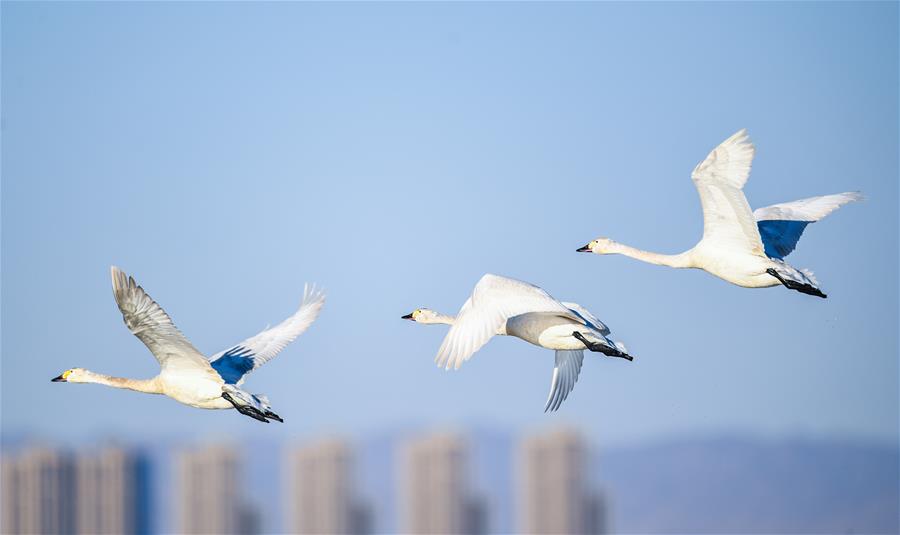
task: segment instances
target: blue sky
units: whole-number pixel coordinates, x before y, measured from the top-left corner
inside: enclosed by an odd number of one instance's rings
[[[71,439],[105,433],[121,436],[364,434],[395,426],[480,424],[515,429],[571,422],[606,444],[674,434],[734,432],[841,436],[898,440],[898,8],[896,3],[526,3],[271,3],[3,3],[2,29],[2,430]],[[688,173],[716,144],[745,126],[759,147],[746,194],[754,207],[827,193],[861,189],[868,198],[810,227],[789,261],[815,270],[829,298],[825,301],[780,288],[753,290],[732,286],[701,272],[665,269],[624,258],[580,255],[573,250],[601,234],[650,251],[679,252],[699,239],[703,219]],[[48,379],[75,365],[114,375],[148,378],[157,372],[157,362],[124,326],[111,294],[108,270],[112,263],[134,275],[200,349],[211,354],[292,313],[308,280],[325,285],[329,298],[321,317],[305,335],[247,382],[248,390],[267,394],[286,424],[262,426],[231,411],[200,411],[160,398],[94,386],[51,384]],[[454,314],[485,271],[524,279],[589,308],[639,357],[632,363],[590,355],[576,389],[557,414],[543,414],[553,354],[514,339],[494,339],[458,372],[443,372],[431,362],[445,331],[399,320],[419,305]]]

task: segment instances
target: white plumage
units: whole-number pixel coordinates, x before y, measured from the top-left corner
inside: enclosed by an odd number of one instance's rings
[[[773,220],[783,220],[813,222],[821,220],[842,206],[849,203],[863,200],[863,196],[858,192],[847,192],[836,194],[807,198],[791,202],[781,203],[754,210],[753,214],[756,221]]]
[[[537,286],[517,280],[487,273],[480,280],[456,317],[442,315],[427,309],[418,309],[402,318],[426,324],[440,323],[452,325],[438,351],[435,361],[440,368],[457,369],[495,335],[508,335],[517,337],[544,348],[556,350],[556,360],[551,383],[551,388],[545,410],[556,410],[574,387],[581,369],[584,349],[601,352],[608,355],[632,359],[624,350],[624,346],[609,339],[609,328],[583,307],[575,303],[561,303]]]
[[[808,294],[826,297],[818,288],[818,283],[809,271],[795,268],[782,260],[792,251],[807,225],[824,217],[846,203],[861,200],[860,193],[850,192],[804,199],[763,208],[752,212],[742,190],[749,176],[755,151],[746,130],[742,129],[716,147],[693,171],[692,178],[701,201],[704,219],[703,236],[696,246],[680,254],[668,255],[644,251],[600,237],[577,251],[601,254],[620,254],[650,263],[678,268],[698,268],[739,286],[758,288],[781,285]]]
[[[160,374],[151,379],[145,380],[112,377],[80,368],[70,369],[52,380],[59,382],[94,383],[148,393],[163,394],[187,405],[207,409],[235,409],[258,420],[266,422],[270,419],[282,420],[272,410],[265,396],[250,394],[236,387],[243,382],[246,374],[270,360],[288,344],[308,328],[318,315],[324,302],[324,294],[319,290],[307,287],[300,307],[294,315],[275,327],[266,330],[225,351],[216,354],[209,360],[193,346],[175,326],[168,314],[130,277],[113,265],[111,272],[114,296],[129,330],[144,343],[160,364]]]

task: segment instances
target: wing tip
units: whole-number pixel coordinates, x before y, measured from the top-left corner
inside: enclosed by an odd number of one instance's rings
[[[128,289],[129,287],[134,285],[134,280],[118,267],[113,264],[110,268],[110,272],[113,289],[116,296],[118,296]]]
[[[317,306],[321,308],[324,304],[326,299],[326,294],[324,288],[321,287],[314,283],[305,283],[304,288],[303,297],[301,301],[300,308],[303,308],[309,306]]]
[[[742,128],[733,135],[725,142],[733,146],[745,148],[750,151],[751,155],[755,154],[756,148],[748,132],[747,128]]]

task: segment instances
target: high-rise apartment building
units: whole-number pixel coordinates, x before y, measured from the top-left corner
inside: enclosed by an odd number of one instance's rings
[[[75,462],[75,531],[81,535],[145,534],[149,532],[149,468],[147,459],[139,453],[116,447],[106,447],[95,451],[87,451],[78,455]]]
[[[588,445],[578,433],[565,430],[531,435],[522,440],[518,449],[517,485],[518,497],[519,531],[526,534],[595,534],[604,532],[605,522],[605,513],[602,496],[590,488],[590,454]]]
[[[2,522],[1,526],[3,535],[28,534],[71,534],[74,517],[74,482],[72,461],[69,456],[56,450],[42,447],[30,447],[14,455],[4,455],[2,466]]]
[[[234,535],[256,530],[257,521],[249,522],[254,516],[243,501],[238,453],[232,448],[225,445],[210,445],[202,447],[181,451],[176,462],[176,489],[174,506],[178,516],[177,530],[182,534],[203,535],[213,534],[222,535]]]
[[[485,532],[485,508],[472,496],[468,471],[468,445],[463,437],[450,433],[438,433],[414,439],[405,444],[400,453],[400,469],[402,512],[402,531],[416,534],[480,533]]]
[[[286,525],[291,533],[304,534],[365,534],[369,531],[367,510],[360,504],[355,493],[353,472],[354,468],[352,448],[343,440],[331,439],[291,448],[286,454],[287,478],[285,507]]]

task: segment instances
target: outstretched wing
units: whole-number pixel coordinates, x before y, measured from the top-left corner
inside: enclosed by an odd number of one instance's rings
[[[692,178],[701,200],[704,218],[704,231],[702,242],[718,249],[740,250],[762,255],[764,250],[756,225],[742,189],[748,179],[755,150],[746,130],[742,129],[723,142],[709,154],[705,160],[696,166],[692,174]]]
[[[242,384],[246,375],[275,357],[283,349],[300,335],[315,321],[325,301],[324,291],[307,285],[304,290],[304,296],[300,306],[296,313],[276,326],[265,330],[224,351],[218,353],[210,357],[211,365],[228,384]]]
[[[144,343],[156,358],[163,370],[198,368],[210,371],[209,364],[203,356],[184,336],[177,328],[164,310],[129,276],[116,267],[112,265],[111,274],[114,296],[126,325],[132,333]]]
[[[545,412],[555,412],[573,389],[578,379],[583,363],[583,350],[557,350],[555,357],[555,365],[552,376],[550,392],[545,407]]]
[[[577,303],[567,302],[562,302],[562,304],[581,317],[587,324],[595,329],[605,336],[609,336],[611,332],[607,325],[594,316],[592,313]]]
[[[803,232],[808,224],[822,219],[845,204],[862,200],[862,195],[858,192],[846,192],[842,193],[808,198],[791,202],[778,204],[758,209],[753,212],[765,249],[766,254],[771,258],[782,259],[793,251]]]
[[[439,367],[457,369],[488,341],[509,318],[529,312],[554,312],[580,322],[584,321],[544,291],[536,286],[517,280],[486,273],[477,284],[470,298],[466,301],[438,351],[435,361]]]

